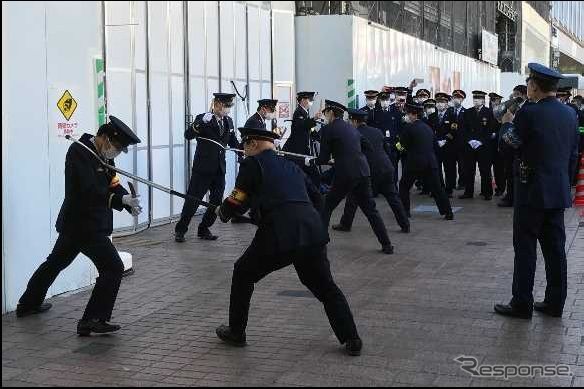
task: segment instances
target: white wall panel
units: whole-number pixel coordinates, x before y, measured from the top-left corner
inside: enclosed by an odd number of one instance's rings
[[[207,76],[212,77],[219,77],[219,70],[218,57],[219,53],[218,48],[219,43],[218,30],[219,21],[218,12],[218,2],[214,1],[206,1],[205,4],[206,27],[207,49],[206,53],[207,67]]]
[[[246,10],[244,4],[233,2],[234,10],[234,27],[235,51],[236,71],[235,78],[245,80],[247,76],[247,64],[246,31]]]
[[[95,133],[97,120],[96,99],[96,90],[93,72],[93,64],[95,56],[101,56],[101,9],[99,2],[82,3],[47,2],[46,24],[46,40],[47,50],[46,65],[49,91],[58,90],[60,95],[64,88],[70,89],[78,104],[77,109],[71,118],[79,123],[78,135],[85,131]],[[56,136],[54,129],[55,118],[49,116],[49,123],[50,191],[51,225],[54,225],[64,197],[65,179],[63,172],[66,153],[71,144],[62,138]],[[96,274],[96,269],[86,257],[80,256],[72,265],[61,273],[50,289],[51,295],[86,286],[92,282]],[[49,93],[47,104],[50,112],[55,112],[55,96]],[[69,25],[62,20],[83,20],[83,24],[76,24],[74,33]],[[67,56],[63,56],[63,42],[67,42]],[[57,234],[54,228],[51,228],[52,239],[56,240]],[[70,39],[73,32],[75,39]]]
[[[169,101],[168,74],[158,72],[150,74],[150,88],[151,94],[150,98],[151,102],[151,122],[152,144],[154,147],[159,146],[168,145],[169,141]]]
[[[149,218],[149,213],[148,215],[150,200],[150,195],[148,186],[139,182],[136,187],[137,192],[141,194],[141,201],[143,205],[143,212],[138,218],[138,223],[140,224],[148,222]],[[144,178],[148,178],[148,150],[139,150],[137,153],[137,175]]]
[[[188,1],[188,33],[189,55],[190,76],[204,76],[205,54],[205,33],[206,29],[205,16],[205,2],[199,1]]]
[[[185,99],[184,84],[184,78],[179,76],[172,76],[171,81],[172,105],[172,134],[173,144],[184,144],[185,142],[184,134],[185,128],[185,108],[184,103]]]
[[[3,312],[15,309],[18,300],[32,274],[49,253],[53,243],[51,236],[54,227],[51,222],[51,210],[46,199],[50,197],[49,158],[47,143],[49,138],[47,104],[48,95],[46,87],[47,81],[46,66],[45,3],[3,2],[2,7],[2,141],[2,217],[3,245]],[[22,193],[28,193],[29,201],[27,207],[22,207]],[[26,34],[19,34],[23,25],[27,26]],[[31,245],[31,236],[36,238]],[[19,134],[28,134],[25,138]],[[29,140],[34,136],[35,142]]]
[[[271,81],[271,36],[270,11],[268,10],[260,9],[259,31],[260,33],[260,50],[257,54],[261,56],[260,57],[261,76],[263,81]]]
[[[221,75],[224,80],[232,80],[234,77],[234,57],[235,51],[234,42],[234,20],[233,1],[225,2],[224,1],[220,3],[221,10],[220,14],[221,30],[220,34],[221,44]],[[224,89],[225,91],[229,91],[229,89]]]
[[[173,147],[173,189],[179,192],[186,192],[186,187],[184,171],[185,167],[184,146],[178,147]],[[174,215],[180,215],[184,201],[181,197],[173,196],[173,211]]]
[[[251,80],[259,80],[261,76],[260,71],[260,59],[259,55],[260,51],[260,10],[255,7],[248,6],[248,34],[249,60],[248,64],[249,68],[249,76]]]
[[[152,149],[152,171],[153,175],[152,177],[153,181],[163,186],[170,187],[170,160],[168,148],[164,148],[160,149]],[[152,202],[153,204],[153,219],[158,219],[170,217],[170,196],[164,192],[154,189]]]

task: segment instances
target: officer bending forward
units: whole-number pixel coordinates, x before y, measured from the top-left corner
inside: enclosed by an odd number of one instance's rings
[[[244,213],[250,207],[259,214],[258,229],[250,245],[234,266],[231,289],[229,315],[229,326],[221,325],[216,331],[218,337],[227,343],[241,347],[246,345],[246,329],[251,299],[255,284],[272,272],[293,264],[302,283],[322,302],[334,333],[349,355],[360,355],[362,346],[351,311],[345,297],[332,278],[326,248],[329,238],[318,211],[321,199],[318,190],[296,164],[277,156],[274,150],[274,140],[279,136],[264,129],[245,127],[240,128],[246,156],[240,167],[235,189],[216,211],[221,221],[226,222],[235,215]]]
[[[17,318],[44,312],[51,308],[51,304],[43,302],[48,290],[60,273],[71,264],[80,253],[84,254],[94,263],[99,273],[95,286],[82,318],[78,323],[77,333],[83,337],[93,333],[106,333],[118,331],[120,327],[109,323],[121,281],[124,268],[123,263],[109,237],[113,228],[113,209],[120,211],[124,209],[136,216],[141,212],[139,198],[133,197],[122,187],[115,172],[105,169],[91,152],[76,142],[69,147],[65,162],[65,198],[55,225],[59,236],[51,253],[35,272],[17,306]],[[117,118],[110,116],[110,122],[101,126],[95,137],[84,133],[79,141],[109,164],[113,166],[113,161],[122,151],[127,152],[127,146],[141,142],[134,132]]]

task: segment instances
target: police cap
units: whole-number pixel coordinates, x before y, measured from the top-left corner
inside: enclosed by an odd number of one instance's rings
[[[120,144],[123,152],[127,152],[127,146],[135,144],[142,142],[133,131],[123,122],[119,119],[112,115],[109,115],[110,122],[105,125],[106,127],[105,133],[113,140]]]

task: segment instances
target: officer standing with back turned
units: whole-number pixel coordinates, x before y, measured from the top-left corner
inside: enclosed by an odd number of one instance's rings
[[[374,191],[383,195],[386,199],[402,232],[405,233],[410,233],[410,223],[407,217],[406,212],[398,194],[394,179],[394,168],[389,156],[389,144],[385,142],[383,134],[376,128],[366,125],[367,113],[361,110],[349,109],[349,118],[353,125],[362,135],[368,143],[364,149],[364,153],[370,166],[372,187]],[[344,212],[339,225],[333,225],[333,229],[339,231],[350,231],[358,205],[352,196],[348,195],[346,199]]]
[[[233,192],[216,211],[222,221],[226,222],[235,215],[244,213],[250,207],[258,216],[258,228],[252,242],[234,266],[231,288],[229,312],[229,325],[221,325],[216,330],[217,336],[226,343],[239,347],[246,346],[246,332],[250,303],[255,284],[271,273],[293,264],[300,280],[323,305],[331,326],[337,338],[349,355],[356,356],[361,353],[362,343],[357,331],[351,311],[344,295],[335,283],[331,274],[326,248],[329,238],[318,211],[321,205],[320,193],[298,166],[294,163],[278,156],[274,151],[274,141],[279,135],[264,129],[243,127],[239,129],[242,135],[246,157],[242,162]]]
[[[394,248],[391,243],[384,223],[377,209],[372,193],[370,169],[366,158],[363,153],[364,137],[359,131],[343,120],[343,115],[347,108],[338,102],[326,100],[324,112],[326,124],[321,130],[321,153],[316,160],[316,164],[329,164],[330,158],[334,158],[335,173],[332,188],[326,196],[322,214],[323,221],[328,231],[331,216],[334,210],[345,197],[350,194],[366,216],[378,240],[382,247],[381,251],[386,254],[393,254]]]
[[[552,317],[561,317],[567,294],[567,262],[565,248],[566,241],[564,219],[565,208],[570,208],[572,203],[570,179],[577,165],[577,119],[575,111],[558,101],[555,96],[559,80],[564,77],[559,73],[538,63],[529,63],[530,75],[527,81],[528,95],[533,104],[524,106],[514,116],[508,111],[502,119],[502,137],[508,143],[519,149],[519,159],[515,171],[515,201],[513,227],[513,239],[515,252],[512,299],[508,305],[498,304],[494,307],[496,313],[512,317],[530,319],[534,309]],[[547,286],[544,301],[534,303],[533,292],[537,258],[537,244],[538,240],[544,256]]]

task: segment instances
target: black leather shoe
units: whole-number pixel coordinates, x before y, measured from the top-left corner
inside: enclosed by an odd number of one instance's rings
[[[503,199],[497,204],[499,208],[500,207],[513,207],[513,203],[509,200],[507,199]]]
[[[360,356],[361,354],[362,346],[362,342],[360,338],[354,338],[356,339],[351,339],[345,342],[345,348],[348,355],[353,356]]]
[[[401,228],[401,232],[406,234],[410,233],[410,226],[405,227]]]
[[[466,194],[466,193],[457,197],[460,199],[472,199],[474,196],[470,194]]]
[[[118,325],[108,324],[105,320],[94,320],[79,320],[77,327],[77,332],[79,336],[90,336],[91,333],[101,334],[105,334],[115,332],[122,328]]]
[[[449,213],[445,215],[444,218],[446,220],[450,220],[448,221],[454,220],[454,216],[453,213]]]
[[[531,319],[533,313],[532,309],[526,308],[519,308],[510,304],[504,305],[506,304],[496,304],[494,307],[495,312],[503,316],[518,318],[525,319]]]
[[[45,312],[52,308],[52,304],[48,303],[41,303],[40,305],[32,307],[19,304],[17,305],[16,316],[19,318],[25,317],[31,315]]]
[[[533,307],[535,311],[537,311],[545,314],[549,316],[558,318],[562,317],[563,311],[563,310],[555,307],[545,302],[535,302]]]
[[[393,246],[390,244],[388,245],[383,246],[381,251],[385,254],[392,255],[390,254],[394,254],[394,246]]]
[[[453,193],[452,192],[448,192],[447,195],[448,198],[451,199],[453,198]]]
[[[216,330],[216,335],[224,342],[236,347],[242,347],[246,346],[246,336],[244,332],[242,335],[237,335],[232,332],[229,326],[221,325]]]
[[[495,192],[495,196],[498,197],[502,196],[504,192],[499,190],[496,190]]]
[[[487,201],[491,201],[493,197],[494,196],[488,195],[486,196],[484,196],[484,200]]]
[[[186,241],[185,236],[183,233],[175,233],[175,242],[182,243],[184,243]]]
[[[461,191],[459,190],[464,190],[465,188],[466,187],[462,185],[458,185],[456,188],[456,190]]]
[[[337,224],[332,226],[332,229],[336,231],[348,232],[352,229],[341,224]]]
[[[199,230],[198,233],[198,237],[201,239],[206,240],[213,241],[218,239],[218,236],[214,235],[210,232],[211,231],[207,229],[205,230]]]

